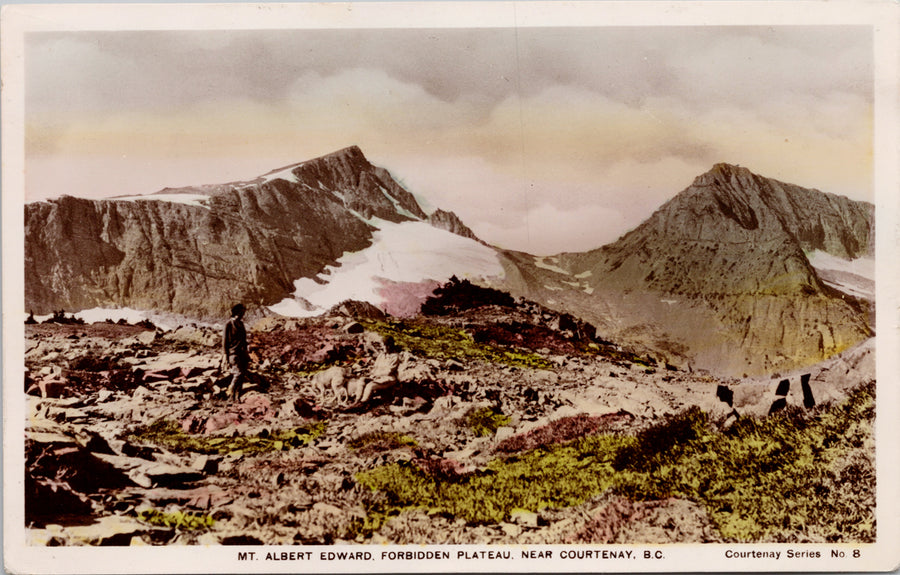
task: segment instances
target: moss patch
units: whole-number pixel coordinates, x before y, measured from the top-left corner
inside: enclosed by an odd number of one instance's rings
[[[408,320],[395,322],[377,321],[366,321],[362,322],[366,328],[382,335],[392,337],[397,345],[417,356],[444,360],[453,359],[462,361],[479,360],[516,367],[536,369],[550,369],[554,366],[547,360],[532,352],[508,349],[485,343],[478,343],[462,329],[421,321]]]
[[[511,437],[500,442],[494,450],[498,452],[510,454],[518,452],[529,451],[542,446],[565,443],[581,437],[593,435],[618,423],[631,421],[634,417],[630,414],[625,412],[600,416],[590,416],[583,414],[557,419],[544,426]]]
[[[635,501],[678,497],[701,503],[726,541],[838,541],[869,542],[875,539],[874,498],[875,479],[873,457],[874,383],[857,389],[846,402],[808,412],[793,409],[762,420],[743,419],[723,433],[709,429],[705,414],[692,408],[634,437],[603,434],[560,445],[544,446],[518,456],[494,459],[483,471],[455,480],[442,480],[402,462],[357,474],[359,484],[385,494],[371,505],[368,518],[356,526],[356,532],[366,533],[378,528],[387,518],[407,508],[421,508],[462,518],[471,523],[495,523],[503,520],[515,507],[535,511],[545,507],[573,506],[610,489]]]
[[[519,457],[492,461],[485,470],[457,481],[441,481],[407,462],[400,462],[357,474],[358,482],[373,490],[383,491],[387,497],[372,508],[366,521],[357,526],[358,532],[370,532],[378,527],[388,518],[406,508],[424,508],[433,513],[443,513],[462,518],[471,523],[494,523],[504,520],[514,508],[536,510],[548,507],[561,507],[577,505],[594,493],[602,492],[613,486],[614,471],[611,465],[615,454],[631,438],[603,436],[550,450],[537,450]]]
[[[416,441],[412,438],[408,436],[394,432],[378,431],[373,431],[352,439],[347,444],[348,448],[364,453],[369,453],[387,451],[404,447],[411,447],[417,445]]]
[[[713,433],[704,427],[705,415],[694,410],[664,424],[659,432],[645,434],[616,461],[623,474],[618,490],[637,499],[654,499],[670,496],[687,498],[702,503],[725,538],[738,541],[875,541],[874,496],[875,479],[872,458],[872,432],[874,417],[874,384],[858,389],[844,403],[819,410],[811,417],[799,409],[791,409],[762,420],[742,419],[724,433]],[[680,439],[673,441],[665,437],[664,431]]]
[[[206,454],[224,454],[240,451],[244,453],[261,453],[286,450],[307,445],[322,434],[326,428],[326,422],[314,422],[296,428],[251,436],[226,437],[222,436],[197,436],[183,432],[178,423],[169,420],[161,419],[148,426],[139,428],[129,436],[129,440],[159,445],[176,452],[194,452]]]
[[[207,515],[200,514],[186,513],[181,511],[171,512],[164,512],[157,509],[150,508],[142,510],[138,514],[138,519],[154,525],[183,530],[189,530],[208,529],[212,527],[215,522],[213,518]]]
[[[492,435],[501,427],[508,425],[510,422],[510,418],[491,407],[473,408],[468,412],[465,419],[467,427],[479,437],[484,437]]]

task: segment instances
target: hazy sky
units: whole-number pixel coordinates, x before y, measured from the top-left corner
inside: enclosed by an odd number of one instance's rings
[[[429,206],[453,210],[482,238],[497,245],[542,254],[590,249],[616,239],[717,162],[739,163],[762,175],[859,199],[872,200],[873,39],[868,27],[706,27],[657,27],[30,33],[26,39],[26,199],[30,201],[67,194],[88,197],[150,193],[162,188],[250,179],[270,170],[357,144],[372,162],[385,167]]]

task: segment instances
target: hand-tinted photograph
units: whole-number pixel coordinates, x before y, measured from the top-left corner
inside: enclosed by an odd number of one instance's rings
[[[876,485],[875,84],[874,31],[867,25],[528,26],[291,29],[274,29],[33,31],[24,35],[24,308],[4,320],[24,325],[24,381],[5,384],[24,395],[24,527],[28,546],[347,546],[379,556],[392,545],[488,545],[517,556],[522,545],[567,545],[576,550],[640,544],[866,544],[878,542]]]

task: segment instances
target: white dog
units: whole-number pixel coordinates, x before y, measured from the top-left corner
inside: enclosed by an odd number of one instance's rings
[[[349,402],[350,398],[359,395],[362,381],[358,379],[349,379],[347,376],[347,371],[345,367],[337,366],[336,365],[317,373],[310,377],[310,381],[314,387],[316,394],[324,400],[330,390],[333,396],[335,402],[345,404]]]

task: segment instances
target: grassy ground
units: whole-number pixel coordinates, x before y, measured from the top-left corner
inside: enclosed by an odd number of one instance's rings
[[[549,369],[554,366],[546,359],[532,352],[507,349],[486,343],[475,342],[464,330],[428,322],[408,321],[369,321],[363,322],[367,329],[392,338],[400,347],[418,356],[445,360],[452,359],[461,361],[478,360],[518,367],[537,369]]]
[[[743,419],[725,431],[713,431],[702,411],[690,409],[634,436],[606,434],[582,438],[563,444],[548,444],[522,454],[493,460],[483,471],[455,480],[435,477],[404,461],[357,474],[359,483],[384,495],[373,499],[367,520],[355,529],[369,533],[403,509],[418,508],[462,518],[471,523],[494,523],[505,520],[513,510],[572,506],[609,490],[634,500],[652,500],[677,497],[701,503],[726,541],[875,541],[873,451],[874,383],[856,390],[849,399],[839,405],[822,406],[811,412],[788,410],[762,420]]]
[[[139,519],[153,525],[184,530],[209,529],[216,523],[210,516],[201,514],[187,513],[180,511],[168,512],[157,509],[150,508],[141,510],[138,514]]]
[[[162,446],[175,452],[193,452],[205,454],[225,454],[240,451],[247,454],[286,450],[307,445],[321,435],[327,426],[324,422],[315,422],[293,429],[277,431],[264,435],[225,437],[227,436],[204,436],[185,433],[179,424],[168,420],[162,419],[150,425],[137,429],[128,439],[140,443],[148,443]]]

